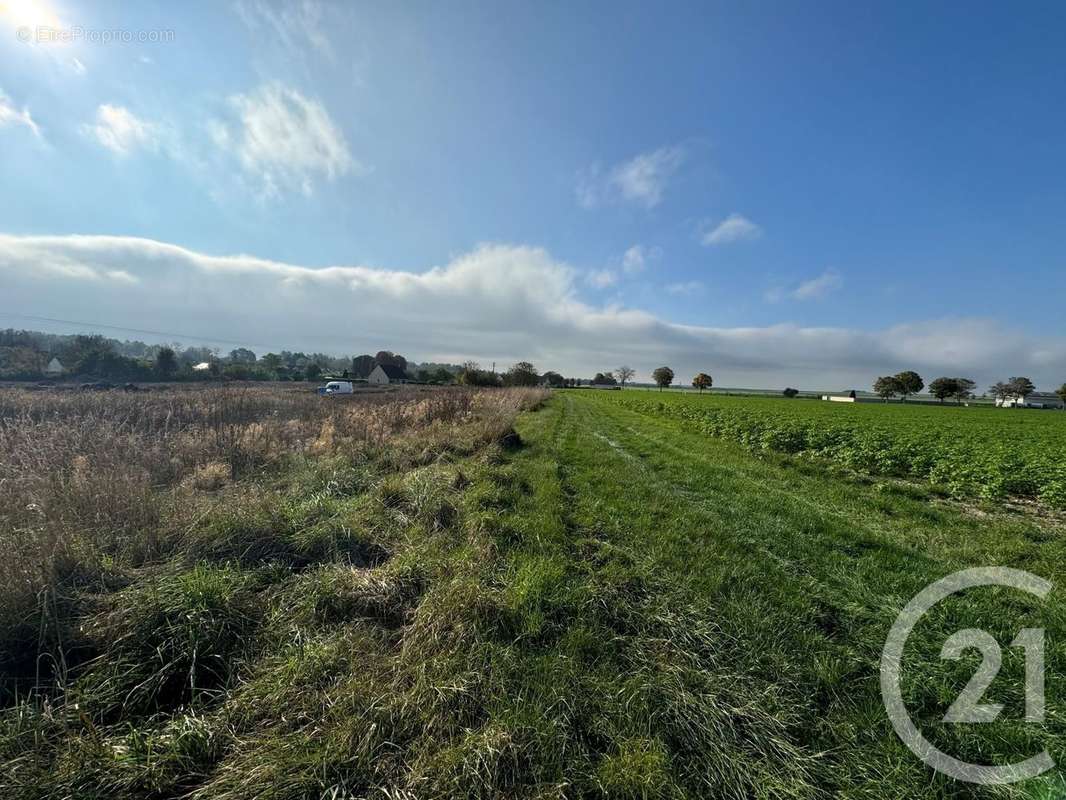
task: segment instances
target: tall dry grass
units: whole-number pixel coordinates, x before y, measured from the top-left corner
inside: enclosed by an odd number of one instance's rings
[[[416,390],[323,398],[309,392],[255,386],[235,388],[178,387],[137,394],[0,390],[0,599],[0,696],[10,697],[28,688],[65,677],[69,659],[78,657],[77,608],[96,592],[122,587],[133,570],[166,557],[209,508],[225,500],[225,487],[266,476],[295,457],[326,457],[372,450],[388,456],[391,445],[402,440],[417,459],[431,459],[455,446],[459,427],[476,438],[504,437],[516,412],[540,400],[537,392],[454,389]]]

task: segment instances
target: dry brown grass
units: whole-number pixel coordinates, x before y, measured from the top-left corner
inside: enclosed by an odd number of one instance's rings
[[[76,616],[70,605],[94,592],[123,585],[130,571],[164,559],[209,510],[227,501],[227,486],[269,476],[294,458],[352,455],[364,449],[415,464],[504,435],[518,409],[539,401],[539,394],[521,390],[481,391],[458,388],[359,394],[325,399],[310,392],[266,386],[234,388],[177,387],[137,394],[0,390],[0,545],[4,566],[0,575],[0,696],[10,696],[47,678],[63,679],[77,633],[62,623]]]

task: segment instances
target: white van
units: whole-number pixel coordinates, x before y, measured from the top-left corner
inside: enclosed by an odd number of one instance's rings
[[[351,382],[345,381],[329,381],[325,386],[322,392],[322,395],[353,394],[353,386]]]

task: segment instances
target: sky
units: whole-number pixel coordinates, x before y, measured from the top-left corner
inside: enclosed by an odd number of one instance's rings
[[[66,332],[93,330],[122,338],[351,354],[391,349],[417,361],[508,363],[523,359],[576,378],[629,363],[645,381],[656,366],[670,365],[683,383],[704,370],[721,386],[867,389],[877,375],[908,369],[992,381],[1028,374],[1044,390],[1066,382],[1066,50],[1066,5],[1059,3],[574,3],[140,2],[0,0],[0,326]]]

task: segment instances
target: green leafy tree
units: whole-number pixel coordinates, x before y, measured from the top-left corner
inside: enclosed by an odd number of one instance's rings
[[[710,375],[700,372],[693,378],[692,383],[693,387],[697,388],[702,395],[703,390],[711,388],[713,384],[713,380]]]
[[[796,388],[788,387],[783,390],[783,395],[787,398],[794,398],[800,393]]]
[[[976,382],[967,378],[955,378],[955,391],[953,395],[959,404],[966,400],[971,399],[974,395],[974,391],[976,387]]]
[[[636,372],[631,366],[624,365],[614,369],[614,375],[624,389],[626,382],[630,380],[635,376]]]
[[[304,370],[304,374],[307,381],[317,381],[321,375],[322,371],[321,366],[315,362],[309,362]]]
[[[591,381],[592,385],[617,385],[617,381],[612,373],[602,373],[598,372]]]
[[[433,374],[433,382],[443,385],[447,385],[455,381],[455,376],[448,370],[440,366]]]
[[[504,381],[505,385],[514,386],[522,386],[526,387],[535,386],[539,383],[539,374],[532,363],[525,361],[521,361],[514,364],[511,368],[504,376]]]
[[[1066,405],[1066,383],[1065,383],[1055,392]]]
[[[229,362],[237,364],[252,364],[256,363],[257,357],[255,353],[249,349],[241,347],[231,350],[229,354]]]
[[[942,403],[949,397],[954,397],[958,390],[958,378],[940,377],[933,380],[929,385],[930,394]]]
[[[541,378],[553,387],[560,387],[564,385],[564,378],[559,373],[552,371],[547,371]]]
[[[276,373],[284,366],[284,361],[281,355],[274,353],[268,353],[259,360],[260,365],[264,367],[268,371]]]
[[[1024,400],[1036,391],[1034,383],[1027,377],[1012,377],[1008,384],[1014,396],[1020,397]]]
[[[896,376],[882,376],[877,378],[873,385],[873,391],[886,402],[892,397],[900,393],[901,390]]]
[[[670,386],[674,380],[675,374],[671,367],[663,366],[654,370],[652,374],[653,379],[661,392],[663,388]]]
[[[174,350],[169,347],[163,347],[157,352],[154,364],[154,371],[160,376],[164,378],[170,378],[178,371],[178,361]]]
[[[924,387],[924,383],[920,375],[913,371],[903,371],[894,376],[897,382],[898,392],[901,396],[904,403],[909,395],[918,394]]]

